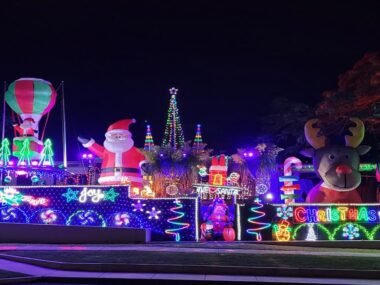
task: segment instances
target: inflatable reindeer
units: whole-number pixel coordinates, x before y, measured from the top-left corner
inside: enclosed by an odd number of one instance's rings
[[[314,126],[319,121],[316,119],[309,120],[304,126],[306,140],[313,148],[307,149],[300,152],[305,156],[313,158],[313,163],[316,174],[322,179],[322,182],[316,185],[308,194],[306,201],[308,203],[361,203],[362,201],[356,189],[361,184],[361,176],[359,172],[359,156],[364,154],[371,150],[369,146],[360,145],[364,137],[365,130],[363,122],[357,118],[349,118],[356,125],[348,129],[352,134],[344,136],[345,145],[337,145],[331,144],[327,137],[319,134],[320,129]]]

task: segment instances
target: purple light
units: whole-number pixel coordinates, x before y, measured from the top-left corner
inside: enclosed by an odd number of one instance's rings
[[[268,201],[274,200],[273,199],[274,197],[272,193],[267,193],[265,197]]]
[[[93,154],[88,154],[88,158],[90,159],[93,158]]]
[[[253,153],[251,152],[249,152],[248,156],[251,157],[253,157]]]
[[[25,163],[27,162],[23,161],[19,164],[25,166],[27,164]]]
[[[38,164],[38,162],[37,161],[33,161],[30,163],[34,166],[37,166]]]
[[[82,159],[86,159],[87,158],[87,154],[82,154]]]
[[[161,153],[160,156],[161,157],[165,156]]]
[[[245,152],[243,155],[246,157],[248,154]]]
[[[188,155],[185,153],[184,152],[183,157],[186,157]]]
[[[3,161],[1,159],[0,161],[0,165],[3,165]]]
[[[14,165],[14,161],[10,161],[9,160],[8,165]]]

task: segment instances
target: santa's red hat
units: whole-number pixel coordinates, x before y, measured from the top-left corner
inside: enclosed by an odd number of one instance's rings
[[[116,122],[109,126],[107,132],[110,132],[120,130],[129,131],[129,125],[136,122],[136,120],[134,119],[124,119]]]

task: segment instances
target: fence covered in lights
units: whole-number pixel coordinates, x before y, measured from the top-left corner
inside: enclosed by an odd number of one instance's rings
[[[311,241],[320,240],[380,240],[380,204],[295,204],[293,205],[275,205],[275,217],[273,223],[273,239],[278,241],[301,240]]]
[[[46,186],[30,187],[12,186],[0,188],[0,222],[9,223],[42,224],[54,225],[112,227],[126,227],[151,228],[152,240],[174,240],[179,241],[196,240],[198,227],[197,216],[197,198],[176,198],[142,200],[128,198],[128,187],[118,187],[90,186]]]
[[[129,188],[125,186],[90,186],[9,186],[0,188],[0,222],[9,223],[42,224],[51,225],[148,228],[152,230],[152,241],[196,241],[202,238],[203,225],[207,227],[208,223],[202,219],[204,206],[202,200],[197,197],[163,198],[149,199],[133,199],[129,197]],[[280,241],[303,240],[307,241],[324,240],[380,240],[380,204],[288,204],[264,204],[258,199],[240,204],[228,204],[231,218],[227,228],[234,228],[236,232],[235,240],[260,241],[271,240]],[[222,241],[224,235],[219,237]]]

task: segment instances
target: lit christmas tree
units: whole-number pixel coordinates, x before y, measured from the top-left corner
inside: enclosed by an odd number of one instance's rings
[[[23,165],[25,162],[26,160],[27,165],[30,165],[30,161],[32,154],[30,147],[30,141],[29,139],[25,139],[22,144],[22,147],[20,151],[20,158],[18,162],[18,165]]]
[[[262,237],[260,232],[265,229],[271,227],[271,225],[272,224],[263,222],[257,221],[262,218],[267,214],[265,212],[261,211],[258,210],[262,208],[263,208],[263,204],[262,204],[260,199],[256,198],[254,201],[255,205],[252,206],[250,210],[256,215],[248,219],[248,222],[252,224],[253,224],[254,228],[246,230],[248,234],[253,235],[255,236],[257,241],[261,241]]]
[[[314,228],[314,224],[312,223],[308,223],[307,226],[308,226],[308,230],[307,235],[305,240],[310,241],[316,241],[317,239],[317,238]]]
[[[174,88],[169,89],[171,96],[167,119],[164,136],[162,144],[164,146],[169,145],[176,149],[184,146],[185,140],[184,142],[184,137],[183,130],[181,125],[179,113],[177,105],[176,96],[178,89]]]
[[[39,165],[45,165],[54,166],[54,162],[53,159],[54,153],[52,149],[52,143],[50,139],[47,139],[44,144],[44,146],[43,150],[41,154],[42,155],[40,160]]]
[[[197,127],[195,136],[193,144],[193,148],[197,150],[202,149],[203,141],[201,131],[201,125],[199,124],[197,124]]]
[[[144,148],[147,151],[151,151],[154,145],[153,137],[151,131],[150,125],[147,125],[146,128],[146,134]]]
[[[176,227],[171,229],[166,229],[164,233],[172,235],[176,238],[175,239],[177,242],[181,240],[181,237],[179,231],[189,228],[190,224],[185,222],[181,222],[177,220],[179,220],[185,216],[185,212],[178,211],[183,208],[181,201],[177,200],[173,201],[173,202],[176,206],[171,208],[170,211],[176,215],[177,216],[167,219],[169,220],[166,221]]]
[[[2,141],[0,149],[0,160],[1,160],[3,165],[7,165],[8,164],[11,153],[10,148],[10,143],[8,139],[6,138]]]

